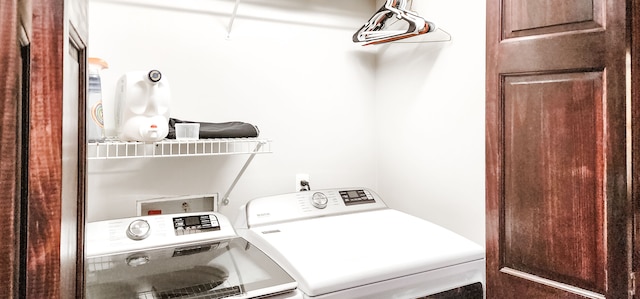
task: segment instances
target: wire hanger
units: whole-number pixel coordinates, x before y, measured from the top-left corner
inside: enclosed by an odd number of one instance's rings
[[[408,0],[386,0],[384,5],[353,35],[353,42],[367,42],[363,45],[379,44],[407,38],[434,31],[435,25],[407,8]],[[405,21],[408,28],[401,30],[389,30],[390,25],[386,22],[393,18]]]

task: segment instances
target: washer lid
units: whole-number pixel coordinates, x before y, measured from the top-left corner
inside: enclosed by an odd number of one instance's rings
[[[199,212],[195,213],[167,214],[118,219],[89,223],[86,228],[86,274],[87,298],[178,298],[188,294],[195,298],[220,298],[232,296],[236,298],[251,298],[295,290],[297,284],[292,277],[261,251],[237,235],[226,217],[216,212]]]
[[[242,238],[236,237],[231,239],[192,244],[184,244],[172,247],[149,249],[133,252],[91,257],[86,261],[86,298],[91,299],[114,298],[201,298],[253,298],[291,292],[298,286],[294,279],[262,252]]]
[[[413,274],[484,259],[484,249],[479,245],[437,225],[410,215],[391,209],[379,210],[301,220],[254,227],[250,229],[238,229],[238,233],[263,250],[295,278],[300,289],[308,295],[316,296]]]

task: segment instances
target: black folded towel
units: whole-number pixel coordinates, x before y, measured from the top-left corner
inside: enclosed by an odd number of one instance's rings
[[[258,137],[259,133],[259,129],[255,126],[251,124],[239,121],[219,123],[211,123],[190,121],[186,121],[173,118],[169,118],[169,131],[167,139],[176,139],[175,130],[175,123],[200,123],[199,138],[203,139],[212,138],[235,138],[254,137]]]

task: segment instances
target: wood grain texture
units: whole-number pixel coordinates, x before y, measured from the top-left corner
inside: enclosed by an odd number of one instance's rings
[[[0,292],[0,298],[12,298],[16,293],[18,267],[17,262],[19,254],[17,240],[18,236],[16,219],[17,205],[17,184],[19,180],[18,159],[18,147],[19,141],[17,132],[18,126],[18,107],[20,91],[21,66],[17,28],[18,16],[17,0],[2,0],[0,4],[0,18],[2,22],[0,29],[0,43],[4,46],[0,46],[0,99],[0,219],[3,219],[3,231],[0,235],[0,282],[2,286],[2,292]]]
[[[86,38],[81,36],[72,22],[69,22],[69,37],[68,50],[65,59],[65,90],[63,110],[63,162],[62,166],[63,172],[61,242],[61,273],[62,277],[61,292],[65,294],[77,292],[76,298],[82,298],[84,291],[84,282],[83,278],[84,270],[84,213],[86,170],[85,110],[86,94]]]
[[[564,1],[546,0],[512,0],[507,2],[511,4],[506,16],[513,20],[513,31],[554,26],[573,23],[579,23],[587,21],[593,21],[593,0],[568,0]],[[554,14],[549,12],[550,9],[554,10]]]
[[[504,96],[505,126],[504,147],[504,218],[502,252],[503,266],[600,293],[605,293],[605,260],[603,180],[604,176],[602,123],[603,85],[601,72],[586,72],[506,77]]]
[[[630,42],[631,23],[627,11],[630,0],[562,1],[578,7],[557,7],[558,1],[487,0],[486,161],[487,298],[583,298],[579,293],[583,292],[608,298],[627,298],[629,285],[628,275],[631,270],[631,228],[632,204],[629,184],[632,180],[626,136],[638,136],[638,130],[627,126],[628,116],[626,52]],[[524,275],[516,277],[510,269],[544,278],[553,283],[545,284]],[[593,17],[587,17],[587,11],[592,11]],[[516,4],[528,6],[526,11]]]
[[[636,58],[630,60],[631,74],[635,74],[631,78],[631,128],[640,128],[640,74],[640,45],[640,1],[634,1],[631,11],[632,15],[631,24],[632,29],[631,34],[632,38],[631,42],[631,56]],[[634,220],[634,225],[633,232],[634,236],[633,253],[633,271],[636,273],[640,272],[640,237],[640,207],[640,175],[632,175],[632,197]],[[640,133],[634,131],[631,136],[632,146],[632,158],[631,160],[633,169],[640,169]],[[640,283],[636,282],[636,287],[635,291],[636,297],[640,295]],[[640,278],[636,275],[636,279]]]
[[[64,0],[38,0],[33,2],[33,32],[31,52],[31,88],[29,158],[28,246],[27,271],[27,298],[60,298],[60,250],[62,159],[62,92],[63,80]]]
[[[503,38],[509,38],[558,33],[579,30],[587,30],[600,28],[604,25],[603,4],[603,0],[566,0],[562,1],[550,0],[504,0],[503,19]]]

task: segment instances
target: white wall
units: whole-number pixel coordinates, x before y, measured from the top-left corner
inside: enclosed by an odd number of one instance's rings
[[[351,42],[351,36],[379,7],[370,0],[242,0],[230,39],[226,39],[227,27],[234,0],[90,0],[90,55],[104,58],[111,66],[104,74],[106,114],[117,77],[130,70],[157,68],[170,80],[172,91],[172,117],[215,122],[239,120],[259,125],[262,137],[274,140],[273,153],[257,156],[231,195],[232,204],[221,211],[233,219],[239,205],[254,197],[293,191],[295,173],[310,173],[313,189],[348,186],[366,186],[378,191],[390,206],[438,223],[484,245],[484,2],[471,0],[440,1],[432,0],[416,1],[412,8],[450,33],[454,40],[443,43],[395,44],[362,47]],[[135,212],[135,200],[159,196],[225,192],[245,160],[244,156],[207,158],[179,158],[114,161],[89,161],[88,221],[129,216]]]
[[[378,157],[378,190],[390,206],[429,220],[459,233],[484,246],[485,153],[484,149],[485,57],[485,1],[463,0],[448,1],[424,0],[415,2],[413,8],[423,16],[451,34],[453,41],[441,43],[395,44],[380,46],[379,51],[376,84],[376,106],[377,146],[382,151]]]
[[[260,126],[261,137],[273,140],[273,153],[257,156],[230,196],[232,204],[220,210],[234,220],[239,205],[254,197],[294,191],[296,173],[309,173],[313,189],[346,186],[376,187],[374,113],[375,54],[373,49],[365,49],[351,43],[351,35],[369,15],[372,6],[369,1],[285,0],[242,0],[234,23],[231,38],[227,40],[227,30],[234,1],[208,0],[91,0],[89,10],[90,43],[89,55],[104,58],[111,67],[103,73],[104,96],[107,127],[113,127],[109,114],[117,79],[127,71],[159,69],[170,82],[172,94],[171,115],[176,118],[208,122],[243,121]],[[134,216],[136,211],[136,200],[163,196],[225,192],[248,156],[229,157],[145,159],[110,161],[88,161],[88,221]]]

